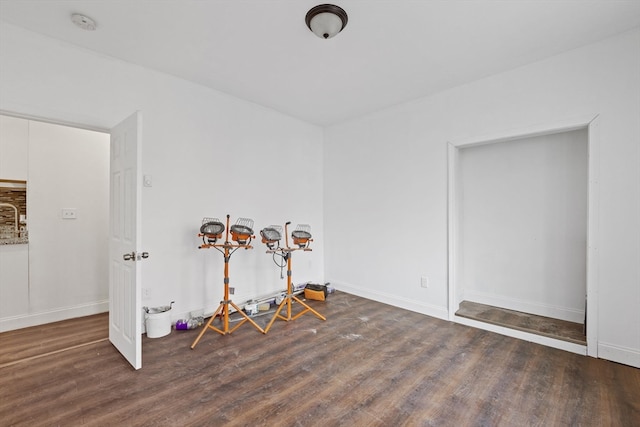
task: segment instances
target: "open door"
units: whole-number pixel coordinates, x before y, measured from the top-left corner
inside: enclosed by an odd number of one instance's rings
[[[142,318],[141,297],[141,273],[136,262],[143,258],[138,255],[141,242],[141,202],[140,198],[141,180],[139,174],[141,139],[141,119],[138,111],[111,130],[110,187],[109,294],[109,339],[135,369],[140,369],[142,364],[141,325]]]

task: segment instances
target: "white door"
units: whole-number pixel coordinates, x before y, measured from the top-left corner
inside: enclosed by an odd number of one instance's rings
[[[140,215],[141,211],[140,191],[141,181],[139,174],[141,139],[141,115],[137,112],[111,130],[110,187],[109,294],[109,339],[135,369],[140,369],[142,364],[141,326],[142,318],[140,269],[137,262],[141,241]]]

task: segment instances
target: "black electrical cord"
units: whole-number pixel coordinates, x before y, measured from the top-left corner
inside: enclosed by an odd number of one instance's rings
[[[281,254],[277,252],[274,252],[273,255],[273,260],[276,265],[281,268],[283,268],[286,266],[286,262],[284,262],[285,257]],[[281,265],[276,259],[276,256],[279,256],[283,261]]]

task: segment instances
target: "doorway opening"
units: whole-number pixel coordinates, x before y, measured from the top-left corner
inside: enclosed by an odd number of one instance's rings
[[[109,339],[136,369],[141,368],[141,338],[140,269],[130,266],[119,268],[113,266],[121,261],[124,253],[138,252],[141,235],[140,163],[141,117],[138,111],[111,129],[107,130],[1,111],[0,116],[19,123],[20,132],[13,132],[5,139],[4,125],[0,151],[21,154],[12,158],[11,165],[20,164],[29,183],[27,200],[29,204],[28,232],[33,242],[21,254],[25,266],[2,283],[10,283],[10,288],[3,288],[1,294],[10,296],[1,300],[17,310],[9,318],[0,318],[0,331],[7,331],[100,313],[109,312]],[[114,240],[128,245],[126,250],[116,246]],[[48,283],[60,284],[63,289],[57,289]],[[0,172],[9,169],[0,163]],[[76,172],[76,166],[84,168],[81,172]],[[48,249],[47,256],[42,256],[44,249]]]
[[[594,261],[596,186],[596,137],[597,119],[568,123],[475,141],[465,141],[449,144],[449,318],[454,321],[582,354],[595,355],[596,343],[595,329],[587,326],[596,320]]]
[[[108,241],[109,201],[109,133],[31,117],[12,115],[2,112],[0,135],[0,156],[0,179],[23,180],[26,193],[24,211],[19,201],[12,203],[19,207],[19,236],[13,244],[3,246],[1,292],[3,296],[1,306],[0,331],[19,329],[108,311],[108,269],[106,263]]]

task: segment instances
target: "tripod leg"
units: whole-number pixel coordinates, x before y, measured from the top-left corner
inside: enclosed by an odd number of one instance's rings
[[[280,316],[280,312],[281,312],[285,304],[290,304],[290,299],[287,295],[279,305],[272,318],[267,326],[264,331],[264,333],[267,333],[275,321],[278,317],[282,318],[285,320],[290,320]]]
[[[294,299],[300,304],[305,307],[305,310],[304,310],[296,315],[294,319],[300,316],[306,312],[306,311],[310,311],[311,312],[315,315],[322,320],[326,320],[326,318],[312,308],[304,302],[295,296],[291,297]]]
[[[256,328],[261,332],[263,333],[267,333],[245,313],[234,303],[234,302],[230,301],[229,302],[244,318],[244,320],[242,321],[229,332],[230,333],[234,331],[236,329],[246,321],[248,321]]]
[[[197,344],[207,330],[207,329],[211,329],[219,333],[224,334],[224,332],[213,326],[211,326],[212,322],[215,320],[216,316],[219,312],[224,309],[224,303],[221,303],[214,313],[211,317],[209,321],[203,326],[201,331],[196,339],[191,346],[191,349],[194,349]]]

